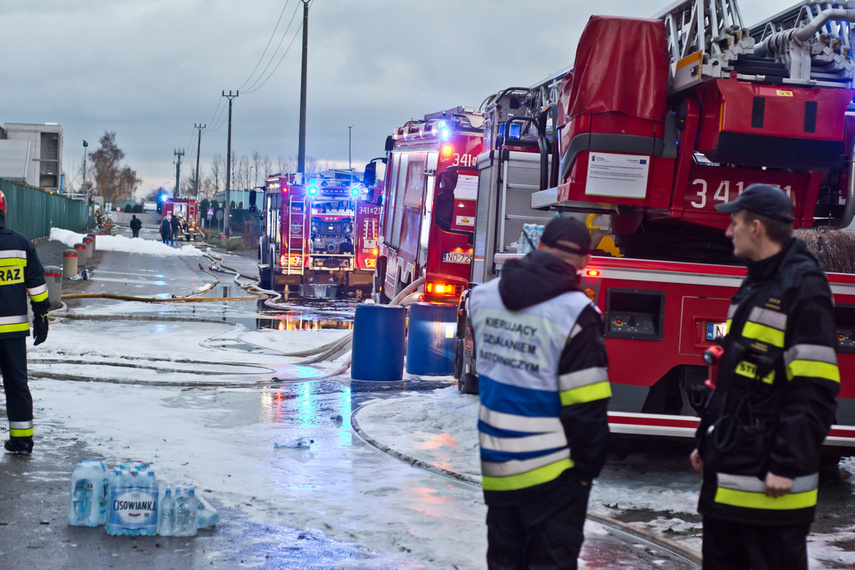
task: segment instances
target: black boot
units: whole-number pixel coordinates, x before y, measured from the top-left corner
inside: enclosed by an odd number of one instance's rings
[[[5,440],[4,446],[6,451],[13,453],[24,455],[30,455],[34,446],[32,436],[26,437],[11,437]]]

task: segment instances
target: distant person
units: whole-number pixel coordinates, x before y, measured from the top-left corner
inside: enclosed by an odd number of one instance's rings
[[[129,224],[133,234],[132,238],[138,238],[139,234],[142,224],[140,220],[134,215],[132,215],[132,218]]]
[[[583,223],[574,218],[560,217],[548,222],[537,248],[522,259],[506,261],[501,277],[473,288],[470,301],[479,376],[480,407],[478,423],[483,493],[487,507],[488,568],[577,568],[577,559],[584,540],[584,526],[592,481],[600,472],[606,459],[609,431],[606,407],[612,394],[607,374],[608,359],[603,336],[604,323],[601,313],[579,285],[578,272],[590,262],[590,233]]]
[[[747,260],[747,276],[731,301],[726,335],[719,343],[723,351],[714,391],[706,401],[697,432],[697,446],[690,456],[693,467],[703,473],[698,509],[703,519],[702,565],[705,570],[753,569],[802,570],[809,568],[806,541],[815,514],[822,445],[834,420],[840,377],[837,361],[837,336],[831,288],[821,264],[793,234],[794,209],[786,193],[776,186],[753,183],[735,200],[714,207],[732,216],[725,235],[732,240],[734,256]]]
[[[48,313],[50,306],[44,271],[31,241],[23,235],[5,227],[6,202],[4,194],[0,191],[0,258],[3,262],[0,272],[0,373],[3,379],[10,433],[10,438],[5,440],[5,450],[12,453],[29,455],[33,448],[33,401],[28,385],[26,346],[26,338],[29,334],[29,322],[27,312],[27,296],[32,307],[34,346],[43,343],[48,335]]]
[[[172,238],[172,227],[168,216],[166,216],[161,220],[160,231],[163,243],[169,245]]]
[[[173,214],[171,217],[171,233],[172,245],[176,245],[176,241],[178,237],[180,228],[180,221],[177,215]]]

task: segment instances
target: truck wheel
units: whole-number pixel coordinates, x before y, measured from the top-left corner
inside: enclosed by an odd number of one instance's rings
[[[479,393],[478,376],[470,373],[465,373],[458,382],[459,391],[463,394],[473,394],[477,395]]]
[[[457,339],[456,343],[453,373],[453,377],[459,381],[461,378],[463,371],[463,339]]]
[[[273,289],[272,275],[272,271],[268,268],[266,269],[260,269],[259,274],[259,287],[263,289],[269,290]]]

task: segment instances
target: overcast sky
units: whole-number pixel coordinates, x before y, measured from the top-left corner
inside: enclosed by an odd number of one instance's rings
[[[115,131],[118,146],[126,153],[125,161],[143,180],[142,191],[175,184],[175,149],[183,149],[182,178],[196,165],[197,124],[207,124],[201,139],[201,173],[207,176],[213,155],[227,155],[227,101],[221,91],[241,91],[233,103],[232,150],[239,156],[258,152],[275,164],[298,156],[302,3],[298,0],[91,0],[87,2],[1,0],[3,29],[0,39],[0,123],[60,123],[64,132],[64,170],[74,186],[80,185],[84,138],[94,152],[104,131]],[[529,86],[572,64],[578,37],[591,14],[650,17],[673,2],[663,0],[311,0],[309,18],[307,156],[338,167],[348,165],[348,125],[352,125],[352,164],[360,170],[369,159],[382,155],[386,136],[411,118],[460,105],[478,107],[486,97],[508,86]],[[791,0],[744,0],[740,5],[747,26],[796,3]]]

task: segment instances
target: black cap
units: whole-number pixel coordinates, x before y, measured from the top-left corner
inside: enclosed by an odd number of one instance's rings
[[[576,218],[570,217],[555,217],[546,226],[540,240],[545,245],[571,254],[585,255],[590,252],[591,238],[590,233],[586,226]],[[574,247],[564,244],[557,243],[560,241],[574,244],[579,247]]]
[[[720,212],[731,213],[741,210],[746,210],[778,221],[791,223],[794,219],[793,206],[787,194],[777,186],[765,184],[752,184],[735,200],[722,204],[715,205],[715,209]]]

